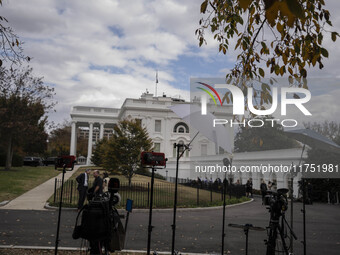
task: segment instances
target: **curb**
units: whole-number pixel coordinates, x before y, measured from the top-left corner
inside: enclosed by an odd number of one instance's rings
[[[224,207],[222,206],[216,206],[212,207],[206,207],[186,208],[177,208],[177,211],[199,211],[210,210],[221,209]],[[229,205],[226,206],[226,208],[228,208],[236,206],[240,206],[254,201],[254,200],[252,197],[251,200],[240,203]],[[151,210],[154,212],[166,212],[173,211],[173,208],[157,209],[158,208]],[[58,210],[59,207],[50,206],[49,203],[46,203],[44,207],[45,209],[52,210]],[[149,211],[149,209],[133,209],[133,212],[138,213],[150,212]],[[62,210],[75,211],[77,211],[77,208],[72,208],[62,207]],[[123,209],[118,209],[118,211],[122,211],[125,212],[125,210]]]
[[[6,201],[8,200],[0,202],[0,207],[7,205],[10,201]]]
[[[4,245],[0,245],[0,249],[18,249],[37,250],[55,250],[55,247],[41,246],[30,246]],[[58,247],[58,250],[69,251],[85,251],[86,249],[87,248],[71,247]],[[120,251],[117,252],[121,253],[145,254],[148,252],[145,250],[124,250]],[[206,255],[209,253],[192,253],[180,252],[180,254],[185,255]],[[165,254],[163,255],[171,254],[171,252],[167,252],[157,251],[157,254]]]
[[[44,206],[45,209],[52,210],[58,210],[59,208],[60,207],[50,206],[48,202],[46,202]],[[62,210],[73,211],[77,211],[77,208],[63,207],[62,206]]]

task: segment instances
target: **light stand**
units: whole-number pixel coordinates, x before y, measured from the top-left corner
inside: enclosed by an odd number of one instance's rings
[[[261,227],[258,227],[254,226],[251,224],[243,224],[245,225],[238,224],[234,224],[230,223],[232,224],[228,224],[228,226],[236,228],[240,228],[243,229],[246,237],[246,245],[245,254],[248,255],[248,238],[249,230],[263,231],[267,230]]]
[[[63,193],[64,177],[64,176],[66,172],[66,164],[64,164],[63,167],[62,181],[61,190],[60,200],[59,207],[58,221],[57,226],[56,240],[55,245],[55,255],[57,255],[58,251],[59,239],[60,223],[61,217],[61,211],[62,205]]]
[[[173,224],[171,225],[172,229],[172,247],[171,254],[174,255],[175,253],[175,241],[176,223],[177,206],[177,202],[178,184],[178,174],[179,164],[179,160],[187,149],[190,147],[183,144],[176,144],[175,142],[174,147],[175,148],[177,148],[176,155],[177,155],[176,160],[176,168],[175,187],[174,203],[173,216]],[[180,149],[181,147],[184,148],[184,149],[180,155],[179,152],[180,154]]]
[[[294,186],[294,178],[296,175],[296,173],[293,174],[292,170],[294,167],[294,166],[293,162],[292,162],[290,170],[291,184],[289,188],[290,188],[290,196],[291,200],[290,209],[290,229],[291,227],[290,238],[291,242],[290,247],[290,252],[292,255],[294,250],[293,245],[294,247],[293,238],[293,220],[294,216],[293,211],[293,202],[294,198],[293,193],[294,189],[293,184]]]
[[[174,255],[175,253],[175,241],[176,223],[177,203],[178,182],[178,176],[179,164],[179,160],[183,155],[186,150],[190,150],[190,145],[196,137],[197,136],[199,132],[196,133],[196,134],[188,145],[174,143],[174,148],[177,148],[176,152],[176,168],[175,187],[174,207],[173,210],[173,224],[171,225],[172,229],[172,243],[171,254]],[[181,154],[179,154],[181,146],[183,148],[184,148]]]
[[[303,207],[301,211],[303,214],[303,242],[302,240],[303,245],[303,249],[304,253],[302,254],[306,255],[307,254],[306,251],[306,212],[305,207],[306,199],[305,184],[305,180],[306,179],[302,178],[302,182],[303,200]],[[305,143],[303,146],[301,155],[299,163],[299,167],[301,166],[303,154],[305,149]]]
[[[225,172],[225,177],[223,183],[223,208],[222,231],[222,245],[221,254],[223,255],[224,253],[224,243],[226,234],[225,233],[225,218],[226,202],[226,198],[227,182],[228,182],[226,177],[226,173]],[[231,162],[228,158],[224,158],[223,161],[224,166],[229,167],[231,166]]]
[[[224,253],[224,243],[226,242],[224,242],[226,234],[225,233],[225,218],[226,202],[226,196],[227,184],[227,180],[228,179],[224,178],[223,185],[223,214],[222,218],[223,216],[222,223],[222,245],[221,254],[223,255]]]
[[[147,250],[147,255],[150,255],[151,235],[152,229],[153,229],[152,222],[152,217],[153,199],[153,194],[154,182],[154,178],[155,166],[152,166],[151,184],[151,192],[150,199],[149,216],[148,233]]]
[[[302,177],[302,183],[303,199],[303,209],[301,210],[303,214],[303,239],[302,244],[303,242],[303,247],[304,253],[302,254],[306,255],[307,254],[306,251],[306,212],[305,208],[306,198],[305,181],[304,177],[303,179]]]
[[[153,228],[152,223],[152,217],[153,201],[154,181],[154,176],[156,169],[164,169],[166,166],[166,162],[167,160],[164,153],[143,151],[141,154],[141,164],[145,166],[142,166],[149,169],[151,165],[152,170],[151,181],[151,189],[149,213],[148,235],[147,246],[147,255],[150,255],[151,237],[151,233]],[[163,166],[163,168],[156,168],[156,166]]]

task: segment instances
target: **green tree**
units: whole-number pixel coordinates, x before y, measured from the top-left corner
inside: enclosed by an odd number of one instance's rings
[[[54,129],[50,132],[48,140],[49,140],[48,147],[48,153],[52,156],[68,155],[70,151],[71,130],[71,124],[65,121],[63,124],[59,125]]]
[[[333,141],[338,144],[340,144],[340,123],[337,123],[333,121],[325,121],[322,123],[316,123],[318,122],[310,123],[304,123],[305,128],[307,128],[315,131],[319,133]]]
[[[8,171],[11,167],[12,158],[15,147],[18,147],[25,151],[36,152],[41,151],[40,145],[31,146],[29,145],[37,141],[46,143],[46,134],[44,128],[47,123],[47,119],[46,115],[49,110],[53,108],[54,104],[53,100],[54,90],[45,85],[42,81],[42,78],[37,78],[32,75],[32,68],[28,67],[24,69],[10,69],[0,68],[0,134],[2,141],[5,145],[6,149],[6,168]],[[41,146],[44,147],[43,143]]]
[[[238,51],[237,62],[232,70],[226,76],[227,82],[239,86],[243,91],[249,87],[253,88],[252,95],[257,106],[260,107],[264,104],[271,103],[270,86],[267,82],[260,81],[265,75],[264,65],[268,68],[271,74],[282,75],[288,74],[289,83],[293,86],[308,88],[306,80],[307,74],[307,67],[318,65],[321,70],[323,66],[323,59],[328,57],[329,53],[323,46],[324,36],[328,33],[334,42],[340,34],[334,31],[330,33],[329,29],[332,25],[329,11],[324,8],[325,0],[205,0],[201,5],[201,12],[203,16],[199,22],[200,27],[195,31],[201,47],[206,41],[206,30],[210,30],[214,39],[219,43],[219,51],[226,55],[229,51],[230,44],[236,39],[235,48],[231,51]],[[231,93],[226,93],[225,97],[227,101],[232,100]],[[270,84],[274,83],[275,79],[270,79]]]
[[[135,120],[127,120],[127,119],[119,122],[114,128],[114,135],[106,143],[105,141],[97,147],[94,154],[103,156],[98,162],[106,169],[112,171],[117,171],[129,179],[129,185],[131,185],[131,180],[134,175],[140,168],[140,155],[142,151],[150,151],[152,148],[152,141],[149,137],[146,129],[141,127],[140,123]]]
[[[283,127],[277,123],[274,119],[267,116],[262,117],[258,119],[263,121],[264,125],[261,127],[257,127],[241,126],[239,131],[236,135],[235,142],[235,152],[255,151],[259,151],[280,149],[284,149],[298,147],[298,144],[294,140],[289,138],[284,134]],[[272,119],[272,121],[268,121],[268,119]],[[256,123],[256,125],[260,125],[260,123]]]
[[[103,166],[103,162],[105,154],[106,149],[108,146],[108,139],[104,138],[102,139],[96,143],[96,147],[91,158],[91,161],[94,165],[99,166]]]

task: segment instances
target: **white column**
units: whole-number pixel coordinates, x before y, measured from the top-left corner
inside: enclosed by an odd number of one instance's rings
[[[90,165],[91,163],[92,152],[93,136],[93,124],[94,124],[93,122],[89,122],[89,131],[88,148],[87,161],[87,165]]]
[[[104,124],[106,124],[101,122],[100,125],[100,131],[99,138],[100,140],[103,139],[104,133]]]
[[[164,150],[160,152],[164,152],[167,158],[172,157],[173,149],[173,145],[172,145],[170,140],[171,136],[171,132],[173,127],[169,124],[171,124],[171,119],[170,117],[166,117],[164,118],[165,124],[164,122],[165,126],[164,135],[163,146]]]
[[[76,155],[76,123],[74,120],[71,125],[71,133],[70,150],[70,155]]]

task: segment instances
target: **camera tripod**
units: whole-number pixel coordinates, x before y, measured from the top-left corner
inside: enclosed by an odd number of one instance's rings
[[[275,252],[280,252],[289,255],[289,247],[287,246],[286,239],[289,238],[288,236],[286,228],[289,230],[290,235],[297,241],[297,237],[289,225],[285,218],[285,212],[287,209],[287,204],[286,197],[279,193],[278,196],[274,196],[274,201],[270,205],[270,220],[269,227],[267,227],[268,236],[268,240],[265,240],[267,247],[266,255],[275,255]],[[291,243],[293,240],[289,239]],[[280,239],[278,239],[278,234],[279,236]],[[281,248],[280,246],[281,241]]]

